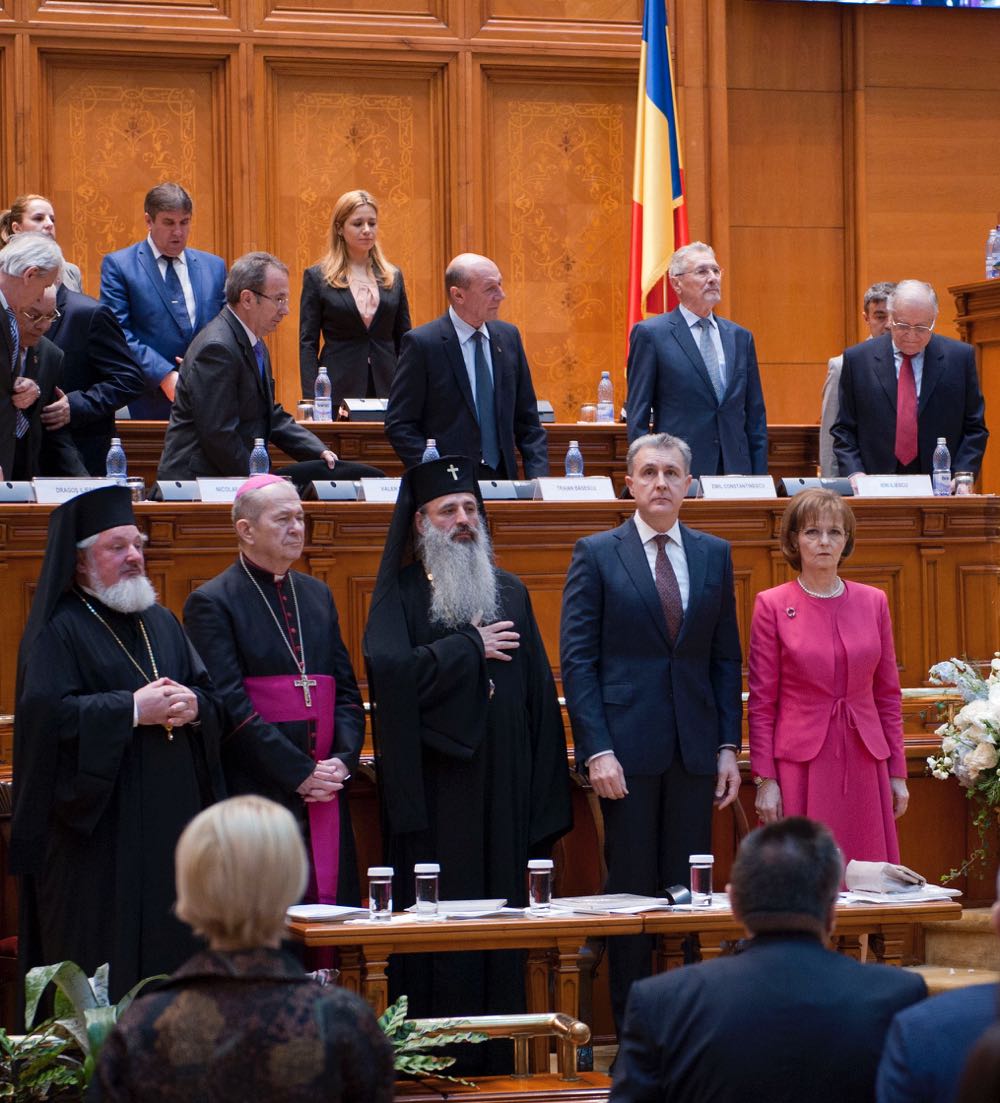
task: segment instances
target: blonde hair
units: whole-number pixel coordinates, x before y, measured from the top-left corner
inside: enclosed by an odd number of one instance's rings
[[[257,947],[280,940],[287,908],[301,898],[308,880],[308,862],[298,826],[289,810],[261,796],[247,795],[227,799],[204,810],[191,821],[180,836],[175,855],[177,897],[176,914],[198,934],[207,938],[214,949],[240,949]]]
[[[322,274],[330,286],[344,288],[348,287],[349,257],[346,244],[341,234],[342,227],[354,210],[363,205],[370,205],[378,216],[378,205],[370,193],[356,188],[341,195],[334,207],[331,218],[329,250],[319,263]],[[369,251],[369,258],[378,285],[388,290],[393,287],[397,269],[386,259],[377,238]]]
[[[16,232],[13,228],[14,223],[23,223],[29,205],[35,201],[41,201],[53,206],[46,196],[35,194],[26,194],[15,198],[10,208],[0,213],[0,247],[5,246]]]

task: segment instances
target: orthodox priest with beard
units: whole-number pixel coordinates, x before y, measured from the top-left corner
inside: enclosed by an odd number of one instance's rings
[[[227,708],[227,730],[222,742],[222,763],[230,795],[256,793],[281,803],[296,816],[310,852],[311,876],[305,899],[322,904],[359,904],[360,899],[354,843],[343,786],[356,768],[364,739],[365,718],[359,691],[342,635],[332,594],[325,583],[290,568],[304,553],[305,516],[294,485],[279,475],[265,474],[249,478],[239,489],[231,512],[239,547],[236,563],[191,593],[184,605],[184,624]]]
[[[474,465],[468,458],[448,457],[411,468],[403,477],[374,592],[363,645],[370,685],[387,861],[395,868],[394,899],[397,909],[414,902],[414,863],[439,862],[441,899],[505,899],[514,906],[526,905],[526,861],[549,854],[553,843],[571,827],[567,749],[553,679],[526,588],[518,578],[495,567]],[[519,954],[495,952],[397,956],[392,963],[394,990],[409,995],[412,1016],[515,1012],[524,1008],[523,970]]]
[[[72,959],[90,975],[103,963],[110,963],[110,997],[115,1002],[141,978],[173,970],[196,950],[196,942],[171,911],[175,900],[173,852],[180,833],[191,818],[223,793],[217,746],[221,716],[207,674],[173,614],[157,604],[155,591],[144,572],[143,537],[136,525],[127,487],[101,488],[69,500],[52,513],[41,574],[18,656],[14,749],[14,804],[9,868],[20,875],[19,963],[22,975],[33,966]]]

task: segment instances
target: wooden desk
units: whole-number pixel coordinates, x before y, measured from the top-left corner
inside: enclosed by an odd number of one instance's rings
[[[331,924],[292,922],[287,925],[292,937],[308,946],[336,947],[340,950],[341,985],[367,999],[379,1016],[388,1006],[387,964],[393,954],[514,949],[528,949],[527,994],[529,1013],[562,1012],[579,1019],[580,960],[587,938],[643,933],[643,916],[578,916],[556,915],[544,918],[418,921],[397,913],[390,921]],[[541,1072],[548,1050],[546,1038],[533,1042],[533,1069]],[[549,983],[553,967],[555,971],[555,1006],[550,1008]],[[560,1049],[566,1048],[565,1060],[570,1061],[572,1043],[559,1041]]]
[[[927,922],[953,921],[961,918],[962,906],[954,900],[898,905],[838,905],[836,927],[831,943],[832,948],[860,960],[863,936],[868,936],[868,951],[878,963],[898,966],[914,963],[908,960],[915,926]],[[685,941],[694,939],[694,948],[701,960],[709,960],[726,952],[728,945],[746,936],[744,930],[729,911],[704,910],[699,914],[691,912],[651,912],[643,914],[644,932],[657,936],[658,971],[683,966],[685,959]]]
[[[341,984],[366,998],[379,1015],[388,1006],[387,964],[392,954],[520,949],[529,949],[527,980],[528,1007],[531,1012],[557,1011],[579,1018],[580,953],[587,939],[644,933],[658,937],[658,970],[678,967],[684,964],[683,943],[694,938],[703,961],[718,956],[745,933],[728,909],[698,911],[650,912],[634,916],[554,915],[546,918],[416,921],[397,913],[391,921],[329,924],[294,922],[287,924],[292,937],[310,947],[338,947],[341,957]],[[902,966],[915,924],[960,919],[962,906],[950,901],[888,906],[839,905],[833,947],[859,959],[862,936],[867,934],[869,949],[879,963]],[[555,968],[555,1007],[548,1007],[551,969]],[[542,1057],[541,1047],[536,1047],[536,1059]]]
[[[562,471],[561,465],[571,439],[579,440],[588,475],[609,475],[619,492],[623,489],[627,448],[627,426],[619,424],[552,424],[545,425],[553,474]],[[382,423],[327,422],[303,423],[342,459],[363,462],[380,468],[390,475],[400,475],[403,468],[387,440]],[[769,471],[777,480],[787,475],[815,475],[818,463],[818,425],[770,425],[768,429]],[[152,486],[163,447],[166,422],[133,421],[126,419],[118,422],[118,431],[128,458],[130,475],[142,477],[147,486]],[[280,465],[288,460],[279,450],[271,448],[272,460]]]

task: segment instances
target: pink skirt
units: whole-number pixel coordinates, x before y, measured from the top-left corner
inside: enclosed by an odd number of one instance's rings
[[[834,722],[816,758],[806,762],[775,761],[785,816],[805,816],[825,824],[832,832],[843,854],[845,866],[851,860],[899,862],[899,849],[887,761],[873,758],[854,728]]]

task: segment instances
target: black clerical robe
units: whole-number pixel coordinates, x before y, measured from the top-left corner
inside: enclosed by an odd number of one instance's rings
[[[524,585],[514,575],[498,570],[503,619],[512,620],[521,640],[510,661],[486,660],[479,632],[474,627],[447,631],[429,620],[430,586],[421,564],[411,564],[400,573],[399,589],[412,650],[408,656],[416,681],[420,717],[398,732],[376,727],[382,761],[408,740],[419,740],[419,771],[400,784],[420,788],[426,815],[426,829],[401,833],[388,831],[388,857],[395,870],[394,907],[407,907],[414,899],[413,864],[432,860],[440,863],[440,894],[443,899],[504,898],[514,906],[526,906],[526,863],[530,856],[547,856],[555,840],[572,826],[566,746],[551,670]],[[422,961],[408,955],[394,959],[393,988],[410,996],[411,1015],[434,1015],[498,1013],[524,1009],[523,968],[519,954],[447,954]],[[378,695],[393,693],[393,669],[382,662],[376,637],[368,654]]]
[[[300,619],[307,673],[332,676],[336,684],[332,756],[343,760],[352,774],[357,767],[364,736],[364,714],[356,679],[340,633],[337,611],[329,588],[321,581],[292,570],[277,584],[274,575],[246,561],[260,592],[238,562],[193,592],[184,604],[184,624],[227,708],[227,722],[222,744],[222,761],[229,794],[254,793],[270,798],[293,811],[309,839],[306,806],[296,789],[312,772],[315,764],[312,752],[313,726],[310,722],[266,723],[256,712],[244,687],[245,677],[300,676],[286,641],[296,641]],[[355,852],[345,788],[339,795],[340,823],[338,903],[360,904]]]
[[[172,613],[157,604],[141,614],[159,674],[192,688],[199,700],[199,723],[167,731],[163,726],[133,725],[133,692],[147,683],[122,649],[154,680],[137,616],[117,614],[90,596],[86,597],[122,643],[89,611],[75,592],[64,595],[26,657],[15,722],[15,807],[11,847],[11,871],[21,874],[19,949],[22,969],[72,959],[90,975],[104,962],[110,962],[110,994],[114,1001],[145,976],[172,971],[198,947],[189,929],[174,916],[174,848],[180,833],[193,816],[223,794],[218,745],[221,715],[206,672]]]

